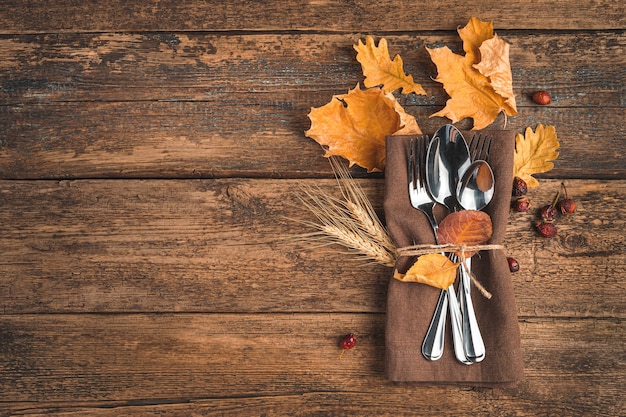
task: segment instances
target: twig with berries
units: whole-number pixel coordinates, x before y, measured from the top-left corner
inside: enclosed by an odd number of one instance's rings
[[[557,192],[552,204],[542,207],[540,211],[541,221],[536,221],[535,226],[537,231],[542,237],[551,238],[557,235],[557,228],[554,222],[556,221],[558,213],[557,206],[562,214],[567,215],[571,214],[576,210],[576,205],[573,199],[569,198],[565,184],[561,182],[561,189]],[[560,195],[562,190],[565,197],[559,200]]]

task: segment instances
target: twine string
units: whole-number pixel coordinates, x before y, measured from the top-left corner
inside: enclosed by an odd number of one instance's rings
[[[504,249],[504,245],[494,244],[473,245],[459,244],[446,244],[442,245],[422,244],[398,248],[397,253],[399,257],[404,256],[419,256],[427,254],[432,254],[444,252],[454,252],[458,254],[461,260],[462,267],[464,267],[466,259],[466,252],[476,252],[486,250],[493,250]],[[484,296],[488,299],[492,299],[492,294],[484,288],[484,287],[476,278],[472,272],[466,269],[470,277],[471,281],[481,293]]]

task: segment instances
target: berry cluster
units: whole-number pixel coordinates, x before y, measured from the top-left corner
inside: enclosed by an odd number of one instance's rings
[[[555,222],[559,214],[568,215],[572,214],[576,209],[575,201],[569,197],[564,183],[561,183],[561,188],[557,193],[554,201],[550,204],[543,206],[539,211],[540,220],[535,222],[535,228],[540,235],[549,239],[557,235],[557,230]],[[527,185],[525,181],[518,177],[514,178],[512,195],[519,197],[512,202],[512,210],[519,212],[528,212],[531,205],[530,200],[525,195],[527,191]],[[565,198],[560,199],[562,191]]]
[[[557,230],[555,222],[559,213],[563,215],[571,215],[576,209],[576,205],[573,199],[569,198],[565,184],[561,182],[561,188],[557,193],[553,202],[542,207],[539,212],[541,220],[536,222],[535,225],[537,231],[542,237],[551,238],[557,235]],[[563,190],[564,198],[559,199]]]
[[[557,229],[555,222],[559,215],[569,215],[575,212],[576,208],[576,204],[574,200],[569,197],[564,183],[561,183],[561,187],[552,203],[542,206],[538,213],[541,219],[534,222],[534,227],[539,235],[546,238],[554,238],[557,234]],[[512,195],[517,198],[512,201],[512,210],[519,212],[529,212],[531,205],[531,200],[526,195],[528,187],[525,181],[519,177],[515,177],[513,182]],[[519,263],[513,258],[507,258],[509,266],[511,272],[517,272],[519,269]],[[560,199],[562,192],[564,197]]]

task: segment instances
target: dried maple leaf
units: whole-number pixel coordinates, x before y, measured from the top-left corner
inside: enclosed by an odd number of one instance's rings
[[[552,169],[554,165],[551,161],[555,160],[559,154],[557,151],[559,144],[554,126],[544,126],[539,123],[535,132],[529,127],[525,130],[525,135],[517,134],[516,139],[514,162],[514,176],[521,178],[526,182],[529,187],[539,186],[539,182],[531,175],[537,173],[543,173]]]
[[[447,257],[441,254],[429,254],[420,256],[404,275],[396,271],[394,273],[394,277],[399,280],[405,282],[415,282],[422,283],[446,290],[455,280],[458,264],[453,262]]]
[[[460,36],[464,42],[465,57],[454,53],[448,47],[434,48],[428,48],[431,59],[436,65],[438,70],[438,75],[435,81],[442,83],[450,98],[443,109],[431,116],[447,117],[455,123],[467,117],[473,118],[474,122],[473,130],[482,129],[491,124],[502,111],[511,116],[518,114],[512,89],[512,78],[508,56],[508,44],[495,36],[492,24],[488,22],[483,22],[473,17],[466,26],[458,30]],[[485,56],[483,61],[483,52]]]
[[[377,47],[372,36],[367,36],[365,44],[359,39],[358,44],[353,46],[357,53],[356,60],[361,63],[363,73],[365,77],[364,83],[366,87],[382,86],[383,90],[388,94],[401,88],[401,93],[406,94],[414,93],[422,95],[426,94],[421,85],[414,82],[412,76],[405,74],[403,67],[403,62],[401,57],[397,55],[391,60],[386,39],[381,38]]]
[[[343,95],[335,95],[330,102],[320,108],[312,108],[308,115],[311,121],[311,128],[304,134],[326,147],[325,156],[339,155],[349,160],[350,166],[356,164],[364,168],[369,172],[382,171],[385,165],[385,143],[386,137],[395,133],[407,125],[411,128],[418,128],[414,118],[406,114],[393,95],[387,95],[379,88],[361,90],[358,85],[354,89]]]
[[[439,244],[453,244],[478,245],[485,244],[492,237],[492,224],[490,216],[482,211],[472,210],[464,210],[452,213],[445,217],[440,224],[437,233]],[[469,257],[474,254],[466,251],[464,256]]]

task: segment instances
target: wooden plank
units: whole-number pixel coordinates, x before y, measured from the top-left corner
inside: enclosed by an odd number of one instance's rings
[[[169,411],[181,415],[197,409],[201,415],[237,415],[245,405],[248,415],[272,410],[281,415],[293,415],[304,406],[323,413],[359,412],[366,408],[372,415],[419,413],[425,410],[438,415],[542,415],[549,414],[615,416],[625,411],[621,395],[625,372],[623,357],[624,343],[622,322],[609,320],[529,320],[521,323],[526,378],[518,387],[487,390],[440,386],[414,386],[388,383],[383,374],[384,338],[384,315],[342,314],[271,314],[267,315],[225,314],[161,314],[157,315],[25,315],[0,317],[2,378],[2,409],[35,414],[51,411],[60,415],[117,415],[121,412],[143,411],[148,415]],[[339,358],[338,339],[347,331],[354,331],[360,338],[356,347]]]
[[[147,33],[110,33],[31,35],[19,35],[0,38],[0,104],[42,104],[66,101],[202,101],[296,108],[318,106],[335,94],[343,93],[362,80],[361,69],[352,46],[365,37],[365,33],[335,34],[232,34],[151,32]],[[616,62],[621,62],[626,46],[626,37],[611,32],[569,33],[537,32],[530,36],[527,32],[501,31],[499,35],[510,43],[514,91],[520,109],[533,105],[529,96],[538,89],[549,90],[555,107],[618,107],[623,105],[622,72]],[[426,48],[445,45],[462,52],[461,38],[454,32],[419,32],[407,34],[385,34],[391,55],[399,54],[403,57],[405,70],[424,86],[428,96],[411,95],[403,99],[407,104],[443,106],[448,97],[440,84],[433,81],[437,71]]]
[[[359,36],[317,35],[311,40],[303,35],[233,35],[147,34],[107,34],[19,36],[0,40],[7,49],[1,79],[5,106],[0,107],[0,178],[52,178],[269,176],[294,177],[330,174],[317,145],[302,134],[310,125],[307,115],[311,106],[322,106],[333,94],[343,92],[357,83],[360,71],[351,46]],[[621,58],[625,38],[606,33],[595,36],[547,34],[532,38],[512,33],[512,40],[520,55],[513,57],[521,115],[509,120],[508,127],[518,131],[540,123],[555,125],[564,145],[556,169],[548,176],[581,177],[591,172],[594,178],[625,178],[626,167],[619,151],[626,133],[622,124],[614,123],[617,113],[625,116],[619,70],[612,64]],[[423,46],[437,41],[438,35],[420,37],[401,36],[394,38],[396,52],[406,52],[407,69],[419,79],[429,80],[436,72]],[[432,97],[410,96],[401,100],[409,113],[416,115],[425,132],[448,120],[427,117],[441,108],[446,98],[441,85],[425,80]],[[528,95],[537,88],[548,88],[553,93],[555,105],[541,108],[530,104]],[[458,38],[445,35],[450,42],[458,44]],[[276,160],[276,148],[281,149],[281,160]],[[502,118],[494,126],[503,126]]]
[[[4,132],[0,154],[0,179],[70,178],[173,178],[252,177],[278,177],[289,178],[331,176],[329,166],[318,144],[302,134],[309,128],[308,109],[267,106],[224,105],[212,102],[142,102],[102,103],[91,102],[0,107],[0,131]],[[508,128],[521,132],[540,123],[555,125],[561,142],[560,155],[555,168],[544,178],[626,178],[626,164],[621,152],[626,132],[624,124],[615,122],[617,115],[626,116],[626,108],[573,108],[565,111],[555,108],[530,108],[509,122]],[[426,118],[438,108],[432,107],[407,107],[407,111],[418,115],[423,130],[430,133],[449,120],[441,118]],[[495,127],[501,126],[502,121],[496,121]]]
[[[138,31],[159,29],[166,30],[207,30],[212,31],[239,30],[260,31],[273,30],[350,31],[366,30],[375,31],[453,30],[462,25],[473,15],[485,20],[495,20],[498,27],[522,29],[623,29],[626,22],[621,3],[610,0],[565,0],[553,1],[541,0],[533,2],[531,7],[526,3],[513,0],[452,2],[445,3],[425,2],[417,4],[400,4],[396,1],[380,1],[374,4],[341,2],[239,2],[235,4],[218,1],[188,1],[183,3],[172,0],[163,0],[156,3],[116,0],[101,4],[91,4],[76,0],[55,1],[53,5],[42,0],[4,4],[0,14],[0,25],[4,33],[27,32],[101,31]]]
[[[0,291],[3,309],[6,314],[68,312],[319,312],[384,312],[390,269],[380,266],[363,266],[363,261],[346,262],[346,257],[334,248],[322,251],[293,245],[293,240],[279,240],[313,230],[290,219],[313,220],[313,216],[296,200],[300,183],[316,183],[329,193],[339,193],[334,180],[273,180],[225,179],[221,180],[167,181],[118,180],[45,181],[0,181]],[[568,192],[579,203],[575,215],[559,220],[559,236],[551,241],[537,236],[533,230],[534,214],[511,213],[506,239],[507,253],[519,260],[522,270],[513,276],[520,316],[591,317],[624,317],[623,294],[615,289],[626,271],[623,202],[626,198],[626,181],[568,180]],[[552,201],[561,181],[542,180],[542,185],[529,194],[536,208]],[[375,205],[380,211],[384,183],[379,179],[359,180]]]

